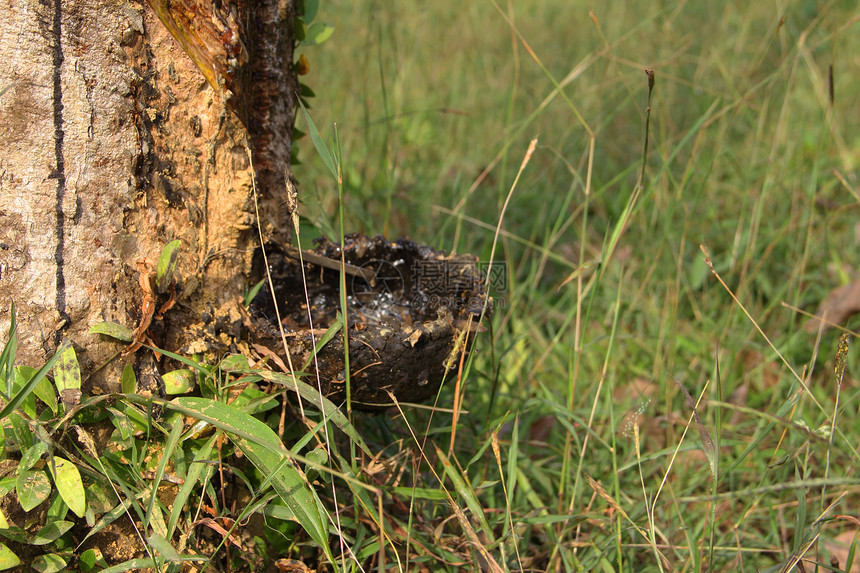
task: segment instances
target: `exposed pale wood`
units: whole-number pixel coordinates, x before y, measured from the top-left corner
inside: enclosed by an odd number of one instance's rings
[[[91,325],[108,319],[135,328],[141,299],[137,262],[143,258],[154,264],[165,243],[181,240],[179,304],[169,312],[160,342],[175,348],[183,344],[184,326],[205,310],[231,304],[241,295],[256,239],[250,168],[244,146],[250,140],[260,177],[262,223],[265,235],[280,236],[290,220],[280,193],[288,167],[296,82],[292,67],[294,5],[290,2],[222,2],[219,9],[231,13],[239,35],[253,28],[255,36],[241,38],[248,55],[239,67],[226,108],[221,94],[214,89],[149,7],[133,2],[78,0],[13,0],[5,6],[0,28],[0,91],[9,88],[0,98],[0,331],[5,339],[12,301],[18,311],[20,363],[38,365],[62,339],[72,338],[80,352],[83,369],[90,370],[119,349],[115,342],[87,333]],[[95,385],[118,379],[110,367],[101,371]],[[240,88],[256,78],[263,93]]]

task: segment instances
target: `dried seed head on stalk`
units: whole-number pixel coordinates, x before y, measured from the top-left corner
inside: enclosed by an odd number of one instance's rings
[[[716,463],[716,450],[715,445],[709,433],[706,429],[698,413],[696,401],[683,384],[677,378],[672,377],[675,382],[682,391],[688,405],[691,409],[702,444],[702,448],[708,461],[712,474],[716,478],[716,472],[717,468]]]
[[[834,369],[838,385],[841,386],[843,379],[846,366],[847,354],[851,336],[849,332],[843,332],[839,339],[835,360]]]
[[[618,424],[616,432],[618,436],[629,437],[638,432],[638,428],[645,412],[651,401],[651,397],[642,401],[636,406],[629,409]]]
[[[299,217],[298,208],[297,191],[295,186],[289,176],[285,176],[286,196],[286,205],[291,217],[291,218],[297,238],[299,235]]]

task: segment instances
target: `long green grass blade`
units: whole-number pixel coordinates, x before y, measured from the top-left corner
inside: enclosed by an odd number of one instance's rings
[[[461,499],[465,501],[466,505],[477,519],[482,531],[489,541],[488,544],[493,544],[495,540],[495,535],[490,527],[480,503],[473,488],[464,478],[459,471],[450,461],[441,449],[437,447],[436,454],[442,463],[445,475],[450,479]]]
[[[179,520],[192,493],[196,488],[199,482],[204,479],[204,471],[207,475],[213,470],[212,466],[204,462],[208,461],[218,435],[217,433],[211,436],[200,448],[196,453],[185,477],[185,480],[176,497],[167,524],[167,537],[172,538]]]
[[[333,561],[328,542],[328,521],[327,514],[319,498],[293,466],[289,453],[273,430],[261,421],[230,405],[199,397],[179,397],[166,406],[205,421],[227,433],[231,440],[270,482],[283,501],[294,513],[298,522],[327,555]]]
[[[98,573],[123,573],[129,571],[133,571],[150,570],[154,564],[152,559],[144,558],[134,558],[101,570]],[[209,557],[193,555],[180,555],[178,561],[185,562],[200,562],[209,561]]]
[[[158,488],[165,473],[168,462],[172,459],[183,430],[183,421],[181,417],[177,416],[174,421],[168,438],[165,444],[157,467],[152,482],[152,489],[144,523],[144,529],[146,529],[152,520],[153,513],[158,496],[157,497]]]
[[[31,377],[31,378],[20,391],[18,391],[5,407],[0,412],[0,419],[5,418],[8,414],[16,409],[27,397],[54,366],[59,359],[62,353],[69,347],[70,343],[66,341],[61,344],[56,353]]]
[[[364,452],[371,457],[375,457],[361,436],[340,409],[325,397],[320,398],[320,394],[318,390],[303,382],[283,373],[268,371],[260,371],[254,370],[253,372],[259,374],[263,379],[280,384],[291,390],[298,388],[301,398],[312,404],[337,426]]]
[[[329,149],[323,140],[314,122],[303,103],[299,100],[300,105],[306,122],[311,139],[316,150],[325,165],[328,169],[335,181],[338,179],[338,174],[333,157]]]
[[[6,396],[11,395],[12,391],[13,372],[17,349],[17,326],[15,305],[13,300],[10,305],[10,323],[7,340],[0,355],[0,376],[2,376],[0,383]]]
[[[169,562],[173,563],[182,561],[182,557],[170,543],[163,537],[157,534],[147,537],[147,541],[151,547],[157,551],[159,555]]]

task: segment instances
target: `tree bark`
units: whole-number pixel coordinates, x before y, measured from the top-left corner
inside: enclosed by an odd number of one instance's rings
[[[12,302],[16,307],[19,334],[18,363],[38,365],[67,337],[75,343],[83,370],[93,371],[122,347],[114,341],[88,332],[94,324],[110,320],[133,328],[141,321],[143,296],[140,279],[147,263],[154,266],[163,247],[174,239],[181,242],[177,284],[178,304],[166,313],[156,343],[174,350],[188,342],[187,325],[210,317],[209,329],[217,336],[211,317],[234,305],[241,294],[258,237],[252,180],[256,168],[261,229],[267,239],[286,240],[290,214],[285,207],[284,178],[288,174],[297,86],[293,65],[295,5],[291,2],[230,0],[215,4],[208,0],[140,3],[84,0],[9,0],[0,23],[0,95],[0,331],[8,331]],[[105,391],[115,391],[117,362],[92,377],[91,384]],[[226,330],[242,317],[223,311],[227,318],[216,328]],[[156,302],[160,305],[169,295],[165,291]]]

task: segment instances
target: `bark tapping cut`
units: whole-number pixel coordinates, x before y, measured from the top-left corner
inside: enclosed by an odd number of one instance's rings
[[[59,318],[54,341],[54,345],[59,345],[63,327],[69,323],[69,317],[66,311],[64,255],[65,245],[65,216],[63,211],[66,189],[66,183],[64,145],[63,92],[62,94],[61,70],[64,60],[62,41],[62,18],[60,0],[55,0],[52,22],[53,50],[53,102],[55,153],[56,169],[49,177],[57,180],[55,212],[56,210],[56,237],[57,241],[54,256],[56,267],[55,275],[56,293],[55,305]]]
[[[420,402],[435,397],[444,378],[453,384],[462,353],[470,351],[484,307],[490,310],[482,276],[474,256],[466,255],[450,256],[407,240],[390,242],[381,237],[349,235],[342,252],[346,262],[347,318],[350,364],[351,401],[354,409],[379,410],[391,404],[390,392],[401,402]],[[341,247],[323,239],[314,251],[303,253],[313,330],[309,323],[298,253],[295,249],[267,245],[267,253],[275,291],[275,297],[265,286],[251,304],[252,331],[257,343],[280,355],[282,348],[274,305],[276,300],[287,334],[287,342],[296,368],[308,363],[307,373],[312,371],[312,336],[317,340],[317,360],[323,392],[335,403],[342,403],[346,398],[343,337],[337,334],[320,348],[320,340],[340,311]],[[263,276],[262,261],[256,261],[255,274]]]
[[[146,0],[159,19],[201,71],[210,85],[227,99],[227,105],[238,117],[249,132],[260,189],[263,193],[274,194],[283,188],[283,172],[290,165],[291,137],[294,123],[298,82],[291,63],[295,46],[293,30],[296,12],[294,3],[275,0],[231,0],[220,2],[209,0]]]

